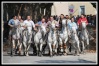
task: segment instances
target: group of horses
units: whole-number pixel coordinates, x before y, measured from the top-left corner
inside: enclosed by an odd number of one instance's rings
[[[17,53],[17,48],[20,54],[22,50],[22,46],[23,47],[23,51],[24,55],[28,56],[29,54],[29,49],[32,43],[36,48],[36,52],[37,56],[42,56],[43,54],[43,46],[46,45],[47,45],[49,50],[49,54],[51,57],[55,55],[56,53],[56,55],[61,54],[67,55],[69,51],[70,46],[73,46],[75,51],[74,55],[78,55],[82,52],[83,54],[86,48],[89,44],[89,39],[86,27],[86,23],[84,22],[83,21],[81,25],[82,27],[80,32],[79,35],[77,31],[74,26],[73,28],[72,26],[71,30],[69,30],[67,24],[66,25],[66,20],[62,20],[62,28],[60,31],[59,29],[55,27],[55,23],[50,23],[50,24],[47,28],[43,25],[39,25],[37,28],[37,31],[32,30],[32,31],[27,29],[26,27],[24,30],[19,29],[21,28],[21,26],[17,26],[12,28],[12,33],[13,31],[12,35],[11,46],[11,54],[13,57],[14,53]],[[12,47],[15,45],[15,48]]]

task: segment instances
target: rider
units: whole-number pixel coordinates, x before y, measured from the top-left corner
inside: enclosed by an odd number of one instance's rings
[[[27,20],[24,21],[25,26],[23,27],[27,27],[30,33],[31,30],[32,32],[32,27],[35,31],[36,30],[35,27],[35,25],[33,21],[32,21],[30,16],[27,16]]]
[[[60,15],[59,24],[59,31],[61,31],[62,27],[62,20],[64,19],[64,15],[62,14]]]
[[[28,29],[28,35],[31,35],[32,33],[32,27],[35,31],[36,30],[35,27],[35,25],[33,21],[32,21],[30,16],[27,16],[27,20],[24,21],[25,26],[24,27]],[[30,40],[30,42],[31,42],[31,41]]]
[[[12,35],[12,34],[14,30],[13,28],[19,25],[19,21],[16,17],[16,15],[14,15],[12,19],[9,20],[8,24],[10,27],[9,38],[10,42],[12,37],[13,40]],[[13,49],[15,49],[15,44],[13,44]],[[15,52],[16,52],[16,51],[15,50]]]
[[[43,26],[47,27],[47,23],[45,22],[45,18],[43,18],[34,25],[37,27],[41,26],[39,25],[45,25]],[[44,50],[47,44],[44,46],[42,47],[44,48],[42,48],[44,52]],[[45,37],[43,39],[44,41],[47,36],[45,33]],[[36,52],[37,51],[33,51],[35,55]],[[35,50],[35,49],[34,48],[34,50]]]
[[[10,27],[9,36],[9,40],[11,40],[12,32],[12,28],[15,27],[16,23],[18,25],[19,24],[19,20],[17,18],[16,20],[16,15],[14,15],[12,19],[9,20],[8,24]]]
[[[18,19],[20,23],[20,25],[21,35],[22,37],[22,32],[25,28],[24,29],[25,24],[20,15],[19,14]]]
[[[45,18],[42,18],[42,20],[36,23],[35,26],[38,27],[41,25],[45,25],[43,26],[47,27],[47,23],[45,22]],[[45,34],[45,36],[46,36],[46,35]]]
[[[77,31],[78,27],[76,23],[74,22],[74,18],[72,16],[71,20],[72,21],[68,24],[70,31],[72,27],[76,27],[75,28]]]
[[[77,23],[80,31],[81,29],[81,23],[83,22],[87,23],[85,24],[88,25],[88,20],[87,19],[84,15],[83,13],[81,16],[81,19],[80,17]],[[95,39],[90,35],[89,34],[88,29],[87,31],[88,35],[91,41],[92,40]]]
[[[50,20],[51,21],[47,22],[47,26],[49,26],[51,24],[55,24],[55,27],[58,27],[58,22],[55,20],[54,19],[52,15],[50,18]]]
[[[45,23],[45,18],[42,18],[42,20],[36,23],[35,26],[37,27],[41,25],[47,26],[46,21]]]
[[[71,21],[68,15],[66,15],[67,25],[70,23],[71,23]]]
[[[79,27],[80,31],[81,29],[81,23],[83,22],[87,23],[85,24],[88,25],[88,21],[84,15],[83,13],[81,16],[81,18],[79,18],[77,23]]]

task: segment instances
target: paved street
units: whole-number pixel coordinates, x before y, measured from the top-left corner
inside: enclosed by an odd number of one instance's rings
[[[46,56],[39,57],[37,56],[33,56],[32,52],[31,51],[29,52],[30,56],[19,56],[17,55],[12,57],[8,54],[6,53],[8,52],[4,52],[3,55],[3,63],[6,64],[11,64],[16,63],[21,64],[25,63],[23,64],[67,64],[71,63],[69,64],[82,63],[80,64],[84,63],[83,64],[89,63],[87,64],[93,63],[91,64],[96,64],[97,60],[95,59],[97,58],[96,53],[92,53],[82,54],[79,56],[73,56],[72,54],[67,56],[56,56],[52,57]]]

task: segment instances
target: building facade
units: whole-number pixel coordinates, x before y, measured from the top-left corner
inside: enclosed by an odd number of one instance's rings
[[[54,2],[52,7],[51,14],[52,15],[58,15],[59,16],[61,14],[68,15],[72,14],[73,15],[79,15],[83,14],[90,15],[90,14],[95,15],[97,14],[97,9],[92,6],[91,2]]]

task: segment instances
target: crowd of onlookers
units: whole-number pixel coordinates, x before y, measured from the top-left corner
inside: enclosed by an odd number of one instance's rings
[[[96,15],[89,14],[91,15],[85,15],[85,16],[87,19],[89,24],[95,26],[96,26]],[[79,15],[75,15],[71,17],[74,17],[74,22],[77,22],[80,17]],[[54,18],[57,22],[58,20],[60,17],[61,16],[54,15]],[[67,14],[65,17],[68,16]]]

